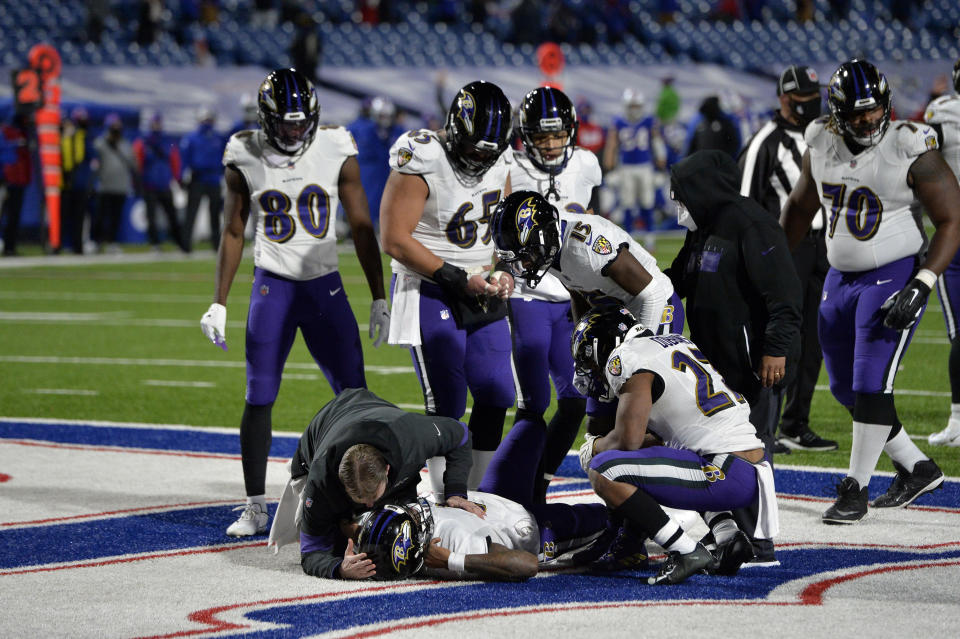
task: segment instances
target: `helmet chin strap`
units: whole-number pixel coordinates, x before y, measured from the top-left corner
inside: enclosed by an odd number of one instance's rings
[[[560,200],[558,189],[556,188],[555,175],[551,172],[549,175],[549,184],[547,192],[544,194],[545,198],[549,200],[551,194],[555,200],[558,201]]]

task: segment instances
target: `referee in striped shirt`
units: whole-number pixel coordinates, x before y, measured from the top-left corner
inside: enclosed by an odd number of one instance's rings
[[[816,72],[808,66],[792,65],[782,72],[778,84],[779,108],[772,117],[749,141],[739,156],[738,162],[742,177],[740,193],[757,201],[777,219],[801,171],[802,157],[807,148],[803,135],[806,126],[821,114],[821,89]],[[793,256],[803,292],[803,320],[801,330],[801,358],[795,374],[785,388],[786,401],[781,418],[780,434],[773,452],[789,453],[791,449],[804,450],[835,450],[838,442],[822,439],[809,428],[809,415],[812,397],[819,374],[822,357],[817,331],[818,309],[828,265],[824,237],[824,210],[814,219],[808,235],[795,249]]]

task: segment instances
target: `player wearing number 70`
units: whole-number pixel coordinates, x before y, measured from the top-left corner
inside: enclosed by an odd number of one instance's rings
[[[943,483],[943,473],[911,440],[898,420],[892,393],[895,375],[938,275],[943,272],[960,246],[960,187],[938,150],[938,139],[933,127],[916,123],[891,121],[891,92],[886,79],[869,61],[851,60],[838,67],[827,86],[830,115],[815,120],[805,131],[808,150],[803,157],[801,175],[780,216],[790,245],[798,244],[821,205],[829,214],[826,241],[829,268],[819,311],[819,335],[833,396],[853,414],[853,439],[848,476],[839,484],[837,501],[821,516],[825,524],[854,524],[867,514],[868,484],[882,451],[890,456],[899,474],[886,494],[873,501],[873,508],[900,508]],[[937,229],[928,243],[920,218],[920,208],[925,210]]]
[[[245,226],[252,211],[255,219],[254,276],[246,329],[246,405],[240,427],[241,453],[247,502],[239,519],[227,529],[227,535],[244,536],[265,532],[268,520],[265,501],[265,474],[271,439],[271,410],[279,389],[283,367],[299,328],[310,352],[336,394],[347,388],[366,387],[359,330],[338,272],[335,221],[338,202],[343,204],[358,256],[373,297],[368,335],[377,347],[388,337],[390,316],[385,299],[381,259],[360,178],[356,144],[344,128],[318,126],[320,106],[312,83],[302,74],[290,68],[271,72],[260,86],[258,98],[260,130],[239,132],[230,139],[223,156],[227,193],[225,201],[226,226],[218,255],[214,301],[200,322],[203,332],[213,343],[225,349],[226,299],[242,256]]]

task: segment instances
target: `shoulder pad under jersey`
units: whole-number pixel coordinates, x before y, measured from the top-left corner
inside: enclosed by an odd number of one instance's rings
[[[423,175],[437,172],[437,163],[447,161],[442,143],[433,131],[420,129],[409,131],[399,137],[390,149],[389,165],[392,169],[405,174]]]

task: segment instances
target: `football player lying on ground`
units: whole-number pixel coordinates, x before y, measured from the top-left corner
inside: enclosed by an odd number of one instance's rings
[[[719,574],[735,574],[742,563],[754,557],[748,536],[736,526],[730,511],[760,501],[754,535],[770,539],[778,533],[778,514],[772,469],[763,458],[763,446],[749,420],[749,406],[742,396],[729,388],[692,341],[678,334],[655,336],[620,305],[594,307],[583,316],[575,328],[571,346],[578,374],[590,379],[589,394],[601,398],[619,398],[614,430],[602,437],[588,435],[580,451],[581,463],[597,493],[612,510],[612,517],[625,519],[628,533],[651,538],[670,553],[656,576],[649,578],[649,584],[675,584],[702,570]],[[698,511],[710,527],[718,546],[713,556],[703,544],[690,538],[661,506]]]
[[[481,519],[463,510],[438,505],[432,495],[413,504],[401,505],[389,504],[366,514],[351,532],[357,535],[357,549],[376,565],[376,578],[391,579],[407,577],[423,570],[440,577],[464,576],[488,579],[523,579],[536,575],[538,563],[588,565],[596,571],[646,567],[647,556],[643,538],[629,538],[610,524],[608,510],[604,504],[535,503],[532,478],[538,466],[529,463],[543,447],[545,435],[542,431],[527,431],[524,438],[505,440],[499,448],[481,483],[481,492],[468,492],[468,499],[482,506],[486,516]],[[575,554],[561,560],[559,556],[573,550]]]
[[[646,566],[646,554],[642,539],[629,539],[610,525],[607,507],[603,504],[534,503],[533,481],[536,465],[526,463],[542,450],[545,435],[541,432],[502,443],[481,484],[481,492],[468,492],[468,500],[484,513],[482,518],[465,509],[439,503],[434,495],[422,499],[387,503],[363,515],[358,523],[342,521],[339,529],[348,542],[344,563],[365,576],[386,579],[404,578],[425,569],[440,570],[439,576],[468,576],[491,579],[521,579],[536,575],[538,560],[550,563],[569,551],[578,550],[568,561],[601,570]],[[279,546],[295,540],[306,502],[304,498],[297,499],[298,488],[292,480],[277,509],[269,544]],[[515,468],[523,468],[526,481],[519,481]]]
[[[442,456],[447,460],[444,478],[446,506],[462,508],[483,518],[483,509],[466,499],[466,485],[471,463],[471,437],[465,425],[454,419],[406,412],[365,389],[346,389],[322,408],[307,427],[290,462],[291,476],[275,515],[268,543],[277,547],[300,540],[302,566],[305,573],[316,577],[351,579],[364,579],[373,575],[373,566],[354,552],[352,542],[341,534],[340,523],[379,503],[390,501],[405,503],[415,500],[421,470],[429,457]]]

